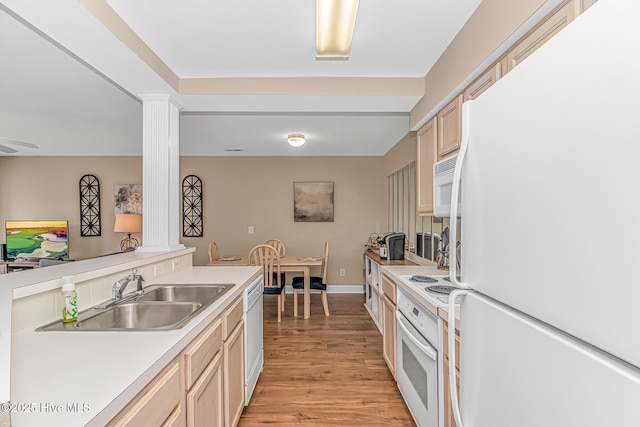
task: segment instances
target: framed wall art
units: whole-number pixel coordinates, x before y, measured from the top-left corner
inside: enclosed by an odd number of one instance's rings
[[[117,184],[114,186],[115,208],[115,214],[142,214],[142,184]]]
[[[90,174],[86,174],[81,178],[79,183],[80,201],[80,225],[81,237],[101,236],[101,222],[100,199],[100,185],[97,177]]]
[[[334,182],[294,182],[294,222],[334,222]]]

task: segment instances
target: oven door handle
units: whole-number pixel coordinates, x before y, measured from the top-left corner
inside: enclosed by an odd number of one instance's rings
[[[435,350],[428,345],[426,345],[418,341],[417,339],[407,327],[404,322],[406,322],[405,318],[399,313],[401,312],[396,311],[396,317],[399,325],[404,332],[415,345],[424,353],[430,358],[434,361],[437,361],[437,354]]]

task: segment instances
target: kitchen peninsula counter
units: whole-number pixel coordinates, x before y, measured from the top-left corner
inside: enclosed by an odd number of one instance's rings
[[[32,327],[13,334],[11,366],[11,403],[22,410],[12,413],[12,427],[71,425],[103,426],[119,413],[133,398],[211,322],[223,312],[261,272],[260,267],[190,267],[163,275],[146,285],[232,283],[236,285],[181,329],[170,331],[110,332],[35,332]],[[25,413],[23,408],[32,409],[32,413]]]

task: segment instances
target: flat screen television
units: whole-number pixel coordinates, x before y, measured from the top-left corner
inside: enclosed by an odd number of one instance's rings
[[[40,259],[44,258],[57,259],[68,259],[69,255],[68,228],[68,221],[64,220],[7,220],[5,224],[6,236],[6,250],[8,259],[24,258],[31,258]]]

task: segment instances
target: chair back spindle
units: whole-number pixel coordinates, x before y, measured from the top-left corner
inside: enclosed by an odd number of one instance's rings
[[[219,257],[218,252],[218,247],[216,242],[212,241],[210,244],[208,249],[209,261],[212,262],[216,261]]]

